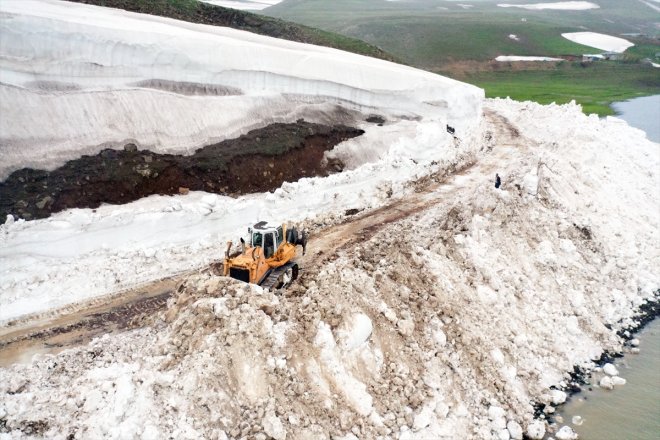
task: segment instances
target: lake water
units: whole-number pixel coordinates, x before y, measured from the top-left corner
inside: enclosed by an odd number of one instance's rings
[[[628,381],[624,386],[616,386],[610,391],[593,386],[591,392],[586,385],[583,391],[573,396],[569,402],[560,408],[559,415],[564,419],[560,425],[569,425],[578,433],[580,440],[660,440],[660,370],[657,365],[660,358],[660,319],[656,319],[637,335],[640,342],[640,354],[627,354],[615,362],[619,375]],[[579,416],[583,419],[580,425],[571,423],[574,416]]]
[[[610,391],[594,386],[583,386],[583,391],[575,395],[559,409],[558,414],[563,421],[559,426],[566,425],[571,426],[579,435],[580,440],[660,440],[660,319],[656,319],[645,327],[636,337],[641,341],[639,354],[627,354],[615,362],[619,375],[628,381],[625,385],[616,387]],[[660,143],[660,95],[655,95],[612,104],[619,117],[632,126],[644,130],[650,140]],[[581,419],[573,423],[574,416],[579,416]],[[594,376],[591,382],[597,382],[599,376]]]
[[[632,99],[628,101],[613,103],[612,108],[617,112],[617,116],[627,122],[632,126],[644,130],[647,134],[648,139],[660,143],[660,95],[650,96]]]

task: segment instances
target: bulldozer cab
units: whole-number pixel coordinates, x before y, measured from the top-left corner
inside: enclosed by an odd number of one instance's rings
[[[250,233],[250,247],[261,247],[264,253],[264,257],[267,259],[272,257],[283,242],[283,230],[282,226],[270,226],[264,222],[258,222],[253,228],[249,228],[248,232]]]
[[[235,254],[230,253],[232,242],[229,241],[223,265],[223,274],[242,281],[261,285],[266,288],[288,285],[298,277],[298,264],[293,260],[296,255],[296,246],[302,246],[304,255],[307,242],[306,232],[299,231],[294,227],[289,228],[285,225],[271,225],[262,221],[248,228],[247,242],[241,238],[241,251]]]

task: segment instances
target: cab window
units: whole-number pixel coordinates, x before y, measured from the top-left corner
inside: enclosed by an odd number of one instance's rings
[[[274,242],[274,233],[266,233],[268,234],[264,234],[264,247],[263,245],[265,259],[266,258],[271,258],[275,251]]]
[[[263,241],[261,233],[253,233],[252,236],[252,245],[253,247],[262,246]]]
[[[281,226],[277,228],[276,247],[277,249],[280,246],[283,240],[283,229]]]

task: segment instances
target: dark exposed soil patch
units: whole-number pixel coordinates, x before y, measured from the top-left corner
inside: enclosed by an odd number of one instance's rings
[[[323,154],[342,141],[361,135],[364,131],[344,126],[333,127],[300,121],[290,124],[275,124],[252,131],[238,138],[203,147],[190,156],[158,154],[145,150],[139,151],[135,145],[129,144],[122,150],[107,149],[94,156],[82,156],[51,172],[26,168],[14,172],[0,186],[0,219],[9,214],[27,219],[43,218],[68,208],[97,208],[101,203],[122,204],[155,194],[170,195],[191,190],[199,190],[228,195],[236,195],[273,190],[286,182],[296,181],[303,177],[324,176],[337,169],[337,164],[323,164]]]

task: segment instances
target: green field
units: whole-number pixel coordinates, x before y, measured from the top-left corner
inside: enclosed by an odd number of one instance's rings
[[[620,63],[595,63],[583,68],[580,63],[563,62],[553,70],[484,72],[468,75],[465,80],[485,89],[488,97],[509,97],[519,101],[530,100],[545,104],[555,102],[559,104],[573,100],[582,105],[584,113],[596,113],[602,116],[615,114],[609,106],[612,102],[627,100],[636,97],[660,93],[660,77],[656,68]]]
[[[644,58],[660,63],[656,53],[660,53],[660,29],[654,25],[660,20],[660,14],[639,1],[599,0],[600,9],[580,11],[532,11],[515,8],[500,8],[495,0],[464,1],[474,6],[465,10],[457,2],[438,0],[418,0],[414,2],[391,2],[368,0],[286,0],[275,7],[267,8],[263,13],[358,38],[381,48],[407,64],[469,82],[485,88],[487,96],[508,96],[520,100],[529,99],[543,103],[576,101],[582,103],[585,111],[604,115],[612,113],[608,103],[637,96],[660,93],[660,70],[641,63]],[[588,68],[573,62],[546,65],[521,63],[514,65],[491,61],[499,55],[544,56],[562,56],[579,60],[582,54],[603,52],[597,49],[577,44],[562,37],[561,33],[590,31],[616,35],[623,33],[643,33],[645,37],[626,37],[637,45],[628,50],[624,61],[596,63]],[[506,3],[534,3],[539,1],[513,0]],[[511,33],[517,36],[517,40],[510,38]]]
[[[456,2],[437,0],[418,0],[414,2],[391,2],[368,0],[286,0],[280,4],[262,11],[270,15],[361,39],[375,45],[415,66],[435,66],[449,60],[489,60],[498,55],[554,55],[579,54],[595,50],[571,42],[560,36],[563,32],[592,31],[614,34],[627,33],[644,33],[657,38],[660,32],[653,22],[660,20],[660,14],[638,1],[599,0],[600,9],[581,11],[530,11],[517,8],[497,8],[498,0],[465,2],[474,6],[465,10]],[[518,35],[520,41],[509,39],[510,34]]]

